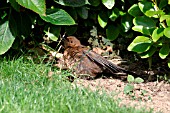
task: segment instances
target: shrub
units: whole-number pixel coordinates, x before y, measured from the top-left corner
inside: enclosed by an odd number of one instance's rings
[[[143,58],[151,58],[153,54],[157,51],[159,51],[159,56],[163,59],[167,58],[169,54],[170,46],[169,48],[170,36],[170,17],[169,13],[170,9],[168,4],[170,4],[167,0],[137,0],[122,0],[118,2],[114,0],[47,0],[49,1],[41,0],[33,0],[35,1],[27,0],[10,0],[8,1],[1,1],[0,8],[0,14],[1,18],[0,27],[0,55],[1,55],[8,51],[11,47],[17,49],[21,48],[24,45],[21,43],[29,37],[31,37],[35,40],[41,40],[45,32],[52,41],[57,41],[60,34],[65,32],[69,35],[81,34],[83,37],[85,32],[90,32],[85,28],[92,29],[94,25],[99,31],[97,35],[104,35],[108,39],[112,41],[118,38],[123,37],[124,40],[131,38],[136,37],[129,46],[127,42],[128,50],[136,52]]]

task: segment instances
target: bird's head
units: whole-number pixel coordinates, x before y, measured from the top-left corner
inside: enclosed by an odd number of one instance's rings
[[[74,36],[70,36],[65,39],[64,40],[64,46],[65,48],[72,47],[76,47],[81,46],[81,44],[79,40],[75,37]]]

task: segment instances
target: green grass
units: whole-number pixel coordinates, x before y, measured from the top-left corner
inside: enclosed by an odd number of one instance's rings
[[[70,82],[65,79],[65,76],[70,74],[66,72],[62,72],[60,75],[54,74],[50,80],[47,76],[51,68],[47,65],[43,64],[35,64],[30,61],[24,61],[21,57],[20,59],[9,61],[3,59],[0,63],[0,112],[3,113],[44,113],[42,112],[49,113],[144,113],[143,109],[137,110],[133,108],[119,107],[116,101],[113,100],[113,97],[109,97],[107,94],[103,93],[102,95],[97,92],[92,92],[86,89],[74,86]],[[55,73],[58,70],[54,70]]]

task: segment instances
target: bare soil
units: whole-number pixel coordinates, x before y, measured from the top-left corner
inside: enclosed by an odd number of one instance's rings
[[[81,86],[88,88],[93,91],[100,90],[105,90],[107,93],[112,94],[113,98],[116,99],[120,100],[120,106],[124,105],[129,106],[131,106],[137,108],[143,108],[143,107],[149,110],[152,109],[153,109],[154,113],[170,113],[170,84],[165,83],[164,81],[158,82],[151,82],[136,84],[132,84],[134,85],[134,89],[131,95],[125,94],[124,93],[124,88],[128,83],[123,81],[119,79],[114,79],[108,78],[104,79],[102,78],[98,78],[100,79],[91,80],[87,80],[79,79],[72,83],[79,85],[77,86],[83,87]],[[144,90],[144,94],[143,92]]]
[[[149,109],[147,110],[153,109],[154,113],[170,113],[170,84],[165,81],[157,81],[157,75],[170,75],[169,67],[167,70],[166,65],[167,65],[166,61],[160,62],[155,59],[153,61],[158,62],[161,64],[157,65],[153,65],[155,64],[152,65],[156,67],[152,69],[154,70],[148,70],[148,61],[140,60],[134,60],[134,57],[130,58],[128,57],[125,59],[133,59],[129,61],[131,62],[130,63],[126,62],[122,63],[123,60],[118,56],[117,57],[111,58],[111,60],[110,61],[117,65],[121,64],[120,66],[139,75],[141,75],[139,76],[145,80],[145,82],[143,83],[137,84],[133,83],[130,84],[134,86],[133,92],[132,90],[131,94],[126,94],[124,93],[124,89],[127,84],[129,84],[127,81],[127,76],[125,76],[118,78],[99,78],[92,80],[78,79],[74,80],[73,84],[75,85],[75,84],[79,86],[79,87],[83,87],[88,88],[93,91],[100,91],[102,92],[104,90],[114,98],[114,99],[119,100],[119,105],[122,106],[129,106],[137,108],[144,108]]]

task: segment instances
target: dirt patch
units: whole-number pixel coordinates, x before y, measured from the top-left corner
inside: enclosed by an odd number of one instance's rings
[[[139,108],[144,107],[149,110],[149,109],[153,109],[155,113],[170,113],[170,84],[168,84],[162,81],[163,82],[151,82],[136,84],[132,84],[134,85],[134,89],[131,95],[124,94],[124,88],[128,83],[122,81],[118,79],[106,79],[98,78],[100,79],[92,80],[85,80],[79,79],[72,83],[78,84],[76,85],[81,86],[88,88],[89,88],[94,91],[97,90],[104,90],[108,93],[113,94],[113,98],[120,100],[120,106],[125,105],[130,106],[134,106],[135,108]]]

